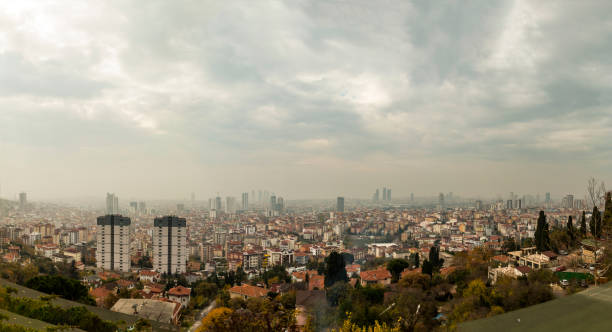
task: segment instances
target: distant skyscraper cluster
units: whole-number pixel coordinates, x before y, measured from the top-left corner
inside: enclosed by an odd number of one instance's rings
[[[383,187],[382,194],[382,201],[387,202],[392,200],[391,191],[391,189],[389,188]],[[372,200],[375,202],[379,202],[380,200],[380,190],[377,188],[373,196]]]

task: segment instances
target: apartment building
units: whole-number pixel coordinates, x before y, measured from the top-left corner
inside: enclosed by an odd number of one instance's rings
[[[166,216],[154,219],[153,242],[153,262],[154,270],[160,273],[166,273],[170,274],[186,272],[186,266],[188,255],[186,233],[186,219],[173,216]]]
[[[129,217],[124,217],[120,215],[106,215],[97,218],[97,232],[96,236],[97,240],[96,261],[97,267],[107,270],[111,270],[123,272],[129,272],[131,267],[130,252],[130,227],[131,221]]]

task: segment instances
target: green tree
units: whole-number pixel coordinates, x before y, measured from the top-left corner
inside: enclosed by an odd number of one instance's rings
[[[515,238],[509,237],[505,239],[502,247],[504,251],[504,252],[508,252],[513,251],[520,249],[519,246],[514,239]]]
[[[422,265],[422,272],[423,274],[427,274],[431,276],[433,275],[433,271],[434,269],[432,264],[429,260],[425,259]]]
[[[571,214],[568,218],[567,227],[567,232],[570,238],[572,246],[575,240],[575,230],[573,226],[573,222]]]
[[[546,221],[546,216],[543,211],[540,211],[537,223],[535,235],[535,241],[536,249],[541,252],[545,251],[550,249],[550,245],[549,230],[548,224]]]
[[[440,268],[443,266],[444,260],[439,257],[439,247],[437,246],[433,246],[430,248],[429,255],[429,261],[432,266],[433,272],[439,272]]]
[[[388,262],[386,266],[392,276],[392,282],[394,283],[398,281],[401,274],[403,270],[410,266],[410,263],[404,259],[393,259]]]
[[[344,259],[342,255],[336,252],[332,252],[329,256],[325,258],[325,269],[324,273],[325,277],[325,286],[328,287],[332,285],[337,282],[341,281],[348,282],[348,278],[345,266]]]
[[[598,206],[594,206],[590,223],[590,227],[591,233],[594,237],[599,238],[601,237],[602,231],[602,226],[601,215],[597,207]]]
[[[582,211],[582,214],[580,224],[580,233],[582,237],[586,237],[587,231],[586,219],[585,215],[585,211]]]
[[[604,228],[609,229],[612,225],[612,191],[606,193],[606,194],[603,217],[602,223]]]

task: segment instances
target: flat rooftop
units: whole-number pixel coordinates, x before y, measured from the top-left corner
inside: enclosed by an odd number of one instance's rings
[[[167,323],[171,324],[173,319],[173,314],[176,309],[176,303],[149,299],[119,299],[110,310],[130,315],[134,315],[151,320],[163,323]]]

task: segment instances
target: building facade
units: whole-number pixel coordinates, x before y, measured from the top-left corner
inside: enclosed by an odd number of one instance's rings
[[[153,262],[154,268],[157,272],[170,274],[186,272],[186,264],[188,255],[186,233],[186,222],[185,218],[181,218],[174,216],[166,216],[154,219],[153,242]]]
[[[123,272],[129,272],[131,267],[130,252],[130,226],[131,222],[130,218],[119,215],[106,215],[97,218],[97,240],[96,261],[97,267],[107,270],[113,270]]]

